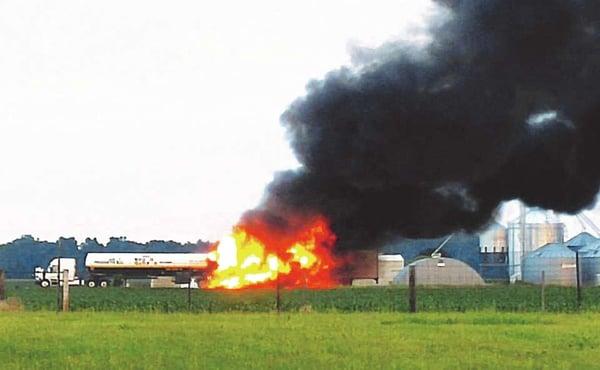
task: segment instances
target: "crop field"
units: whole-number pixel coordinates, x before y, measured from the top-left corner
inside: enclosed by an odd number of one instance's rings
[[[183,312],[187,311],[212,313],[233,311],[242,312],[269,312],[274,310],[276,306],[275,292],[271,290],[229,291],[219,291],[191,290],[191,303],[189,305],[187,289],[122,288],[110,287],[105,289],[80,287],[72,287],[71,292],[71,308],[75,311],[139,311],[162,312]],[[418,310],[428,312],[477,311],[481,310],[515,312],[532,312],[541,310],[541,296],[539,287],[524,285],[492,285],[478,288],[419,288],[417,296]],[[281,290],[281,310],[289,312],[307,311],[324,312],[404,312],[408,310],[407,289],[402,287],[383,287],[353,288],[346,287],[330,290]],[[43,289],[30,282],[8,282],[8,296],[17,297],[27,310],[53,310],[56,306],[57,297],[56,288]],[[547,287],[545,294],[546,300],[545,307],[548,312],[572,312],[577,310],[575,288]],[[600,312],[600,288],[588,288],[583,290],[583,303],[581,309],[585,311]]]
[[[600,347],[600,313],[573,314],[472,312],[466,313],[305,313],[227,313],[213,314],[93,312],[59,313],[40,311],[36,312],[0,312],[0,367],[8,369],[181,369],[314,368],[318,369],[357,368],[391,369],[396,368],[600,368],[597,354]]]

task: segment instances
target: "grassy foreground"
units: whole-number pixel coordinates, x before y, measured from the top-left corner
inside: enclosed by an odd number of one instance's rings
[[[17,369],[110,369],[180,369],[221,368],[225,369],[266,368],[543,368],[600,368],[598,353],[600,346],[600,314],[563,314],[497,313],[491,312],[402,314],[394,313],[287,313],[278,315],[273,313],[183,314],[79,312],[64,314],[41,312],[0,312],[0,368]]]

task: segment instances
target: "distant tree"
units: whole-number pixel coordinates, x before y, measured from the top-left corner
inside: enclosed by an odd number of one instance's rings
[[[79,245],[76,239],[71,237],[67,238],[63,237],[54,242],[41,241],[30,235],[24,235],[9,243],[0,246],[0,268],[6,271],[8,278],[30,278],[36,266],[46,267],[50,260],[59,254],[63,257],[69,257],[76,258],[78,274],[84,279],[88,276],[84,265],[86,254],[92,252],[196,252],[203,251],[208,247],[209,243],[200,240],[196,244],[190,243],[183,244],[173,241],[154,240],[144,244],[130,241],[123,237],[111,237],[106,246],[98,242],[96,238],[87,238]],[[60,250],[58,247],[60,240]]]

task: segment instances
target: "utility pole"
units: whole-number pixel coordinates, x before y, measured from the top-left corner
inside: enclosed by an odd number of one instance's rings
[[[279,271],[277,271],[276,286],[276,309],[278,314],[279,314],[281,310],[280,293],[280,282],[279,275],[280,277]]]
[[[526,236],[526,227],[527,209],[523,201],[520,201],[520,208],[519,227],[520,231],[519,232],[520,242],[519,240],[520,246],[520,252],[518,256],[518,262],[519,266],[518,271],[520,275],[522,271],[521,268],[523,257],[528,251],[526,248],[527,239]],[[513,253],[514,255],[514,250]]]
[[[581,283],[580,272],[580,264],[579,251],[577,251],[576,254],[576,275],[577,299],[577,310],[581,309],[582,301]]]
[[[379,246],[376,250],[376,282],[378,286],[380,282],[379,280],[380,274],[379,263],[380,265],[379,257],[381,252],[380,251]]]
[[[57,244],[58,253],[57,274],[57,311],[60,311],[62,308],[62,302],[61,281],[61,245],[62,241],[60,237],[59,238]]]
[[[542,271],[541,274],[541,308],[542,312],[545,311],[545,271]]]

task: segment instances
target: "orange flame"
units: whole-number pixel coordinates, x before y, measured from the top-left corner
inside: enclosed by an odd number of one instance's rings
[[[232,234],[224,238],[213,246],[209,254],[211,260],[215,262],[217,267],[208,275],[206,288],[242,289],[240,288],[274,286],[278,284],[283,287],[329,288],[337,285],[333,275],[335,260],[332,254],[332,248],[336,239],[324,218],[318,217],[308,222],[303,222],[302,227],[289,231],[283,232],[261,222],[254,222],[250,224],[240,224],[234,227]]]

